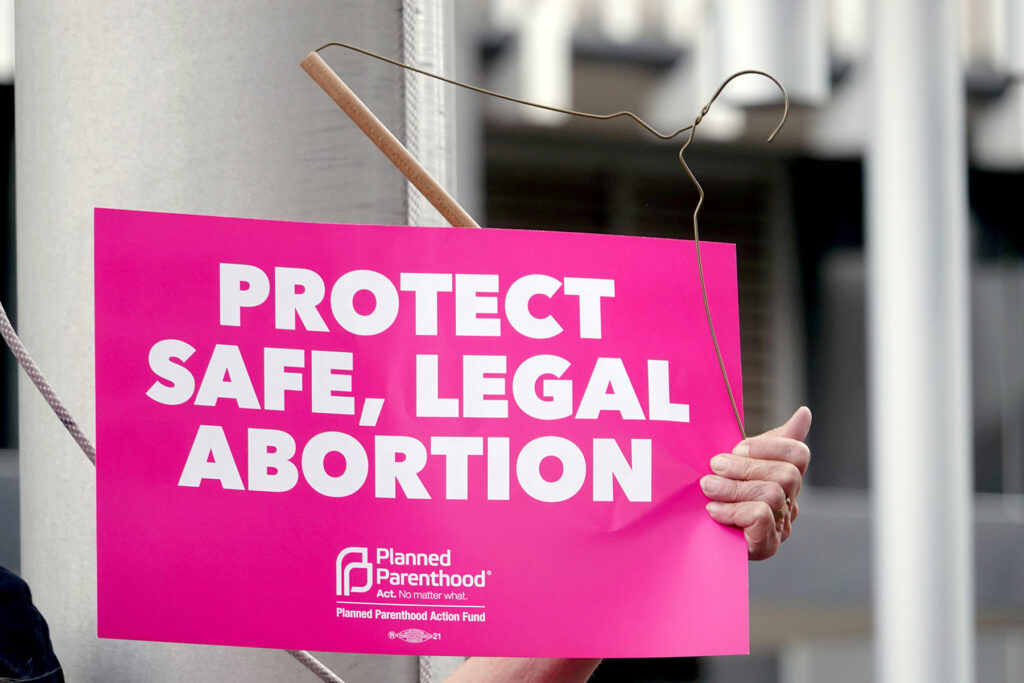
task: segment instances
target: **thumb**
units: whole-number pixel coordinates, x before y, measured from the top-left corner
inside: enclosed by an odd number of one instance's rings
[[[801,441],[805,440],[809,432],[812,420],[811,412],[806,406],[802,406],[792,415],[786,423],[781,426],[767,431],[763,435],[772,436],[776,436],[793,439]]]

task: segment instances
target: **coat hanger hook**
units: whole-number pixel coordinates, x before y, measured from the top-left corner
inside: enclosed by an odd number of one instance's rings
[[[768,73],[760,70],[752,69],[747,69],[736,72],[727,77],[720,85],[704,107],[696,120],[695,125],[699,123],[730,82],[741,76],[750,74],[757,75],[767,78],[775,84],[779,90],[783,98],[783,112],[779,122],[768,137],[767,142],[772,142],[785,123],[788,117],[790,108],[790,102],[788,94],[785,88],[775,77]]]

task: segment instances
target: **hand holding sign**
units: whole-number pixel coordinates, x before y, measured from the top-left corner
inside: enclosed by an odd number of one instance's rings
[[[718,474],[704,476],[700,485],[713,500],[707,507],[715,520],[743,528],[748,545],[748,559],[758,560],[770,558],[792,531],[792,523],[798,515],[797,496],[810,459],[810,451],[803,442],[811,427],[811,411],[802,406],[782,426],[740,442],[732,453],[715,456],[711,466]],[[445,682],[525,680],[587,681],[598,665],[599,659],[526,659],[473,657],[462,666]],[[785,508],[786,514],[777,523],[775,511]]]
[[[798,513],[797,497],[810,459],[810,451],[803,442],[811,427],[811,412],[805,407],[800,407],[784,425],[740,442],[730,454],[718,454],[710,461],[714,474],[701,479],[702,490],[713,500],[707,507],[711,517],[722,523],[742,527],[747,542],[749,560],[761,560],[772,556],[789,536]]]

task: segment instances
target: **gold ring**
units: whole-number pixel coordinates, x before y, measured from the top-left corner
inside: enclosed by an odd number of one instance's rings
[[[785,520],[789,513],[790,508],[792,503],[791,498],[787,497],[782,507],[778,510],[774,511],[775,520],[777,523]]]

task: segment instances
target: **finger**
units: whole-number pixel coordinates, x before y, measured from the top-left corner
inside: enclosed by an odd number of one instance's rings
[[[794,439],[801,441],[805,440],[809,432],[812,420],[812,416],[810,410],[805,406],[801,406],[783,425],[767,431],[761,436],[779,436]]]
[[[749,501],[737,503],[724,503],[713,501],[707,504],[707,509],[712,518],[721,523],[742,528],[748,547],[748,557],[752,560],[761,560],[772,556],[777,550],[780,542],[780,535],[777,529],[774,514],[768,505],[762,501]]]
[[[789,499],[779,483],[772,481],[739,481],[713,475],[707,475],[701,479],[700,484],[706,495],[713,500],[721,502],[741,502],[758,500],[767,504],[773,512],[776,522],[777,531],[785,536],[790,517]]]
[[[710,462],[712,471],[719,476],[735,480],[751,481],[756,480],[776,482],[781,485],[787,496],[792,499],[796,499],[802,484],[802,475],[796,466],[789,462],[766,460],[741,456],[733,454],[720,454],[713,457]]]
[[[785,542],[792,533],[793,525],[799,513],[799,506],[797,500],[792,500],[789,504],[788,514],[785,523],[785,527],[782,533],[782,537],[780,542]]]
[[[786,505],[787,494],[779,483],[772,481],[739,481],[713,475],[707,475],[700,480],[700,484],[705,494],[711,499],[715,501],[732,503],[758,500],[766,503],[774,511],[782,510]]]
[[[805,473],[809,464],[811,457],[810,449],[801,441],[789,438],[776,436],[761,436],[741,441],[733,450],[733,454],[759,459],[789,462],[798,468],[801,474]]]

